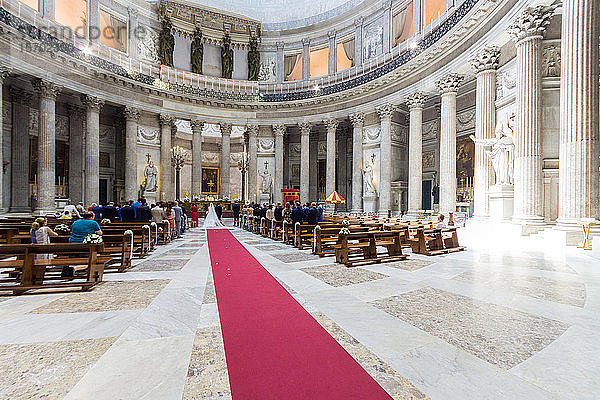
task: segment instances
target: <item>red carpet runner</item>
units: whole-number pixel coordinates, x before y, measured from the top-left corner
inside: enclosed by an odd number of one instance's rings
[[[207,233],[216,293],[233,400],[345,400],[354,399],[367,400],[392,399],[379,385],[260,264],[227,229],[209,229]]]

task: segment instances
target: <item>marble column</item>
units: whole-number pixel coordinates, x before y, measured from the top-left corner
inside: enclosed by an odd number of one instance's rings
[[[352,151],[353,151],[352,168],[352,184],[351,188],[352,192],[352,197],[351,212],[362,212],[362,198],[363,186],[362,177],[363,139],[364,113],[356,113],[349,116],[351,122],[353,126]]]
[[[96,97],[88,95],[84,95],[81,99],[86,108],[85,166],[85,197],[84,201],[87,205],[99,202],[99,132],[100,128],[99,115],[101,107],[104,105],[104,101]]]
[[[310,161],[310,140],[311,124],[307,122],[299,124],[301,136],[301,152],[300,175],[300,202],[303,204],[311,200],[309,197]]]
[[[456,212],[456,192],[457,188],[456,165],[456,126],[457,122],[456,111],[456,98],[458,89],[464,78],[461,74],[450,73],[435,83],[441,94],[441,118],[440,141],[440,195],[439,212],[446,215],[450,212]]]
[[[409,154],[408,183],[408,207],[407,216],[416,217],[419,210],[422,210],[422,123],[423,105],[427,98],[426,94],[422,92],[414,92],[405,99],[409,109],[409,144],[408,148]]]
[[[422,5],[423,0],[415,0],[411,3],[413,3],[413,22],[412,20],[413,28],[413,35],[415,36],[420,34],[422,30],[423,24],[423,3]]]
[[[275,166],[274,189],[274,197],[276,202],[283,202],[283,195],[281,191],[283,188],[284,164],[284,137],[286,130],[285,125],[274,125],[272,128],[275,135]]]
[[[192,178],[191,195],[193,199],[196,196],[200,197],[202,191],[201,187],[202,179],[202,132],[204,125],[204,121],[195,119],[191,121],[191,127],[193,136],[192,141]]]
[[[391,189],[391,167],[392,161],[391,126],[391,122],[393,114],[397,107],[392,104],[387,104],[376,108],[376,111],[380,119],[380,155],[379,166],[380,170],[379,195],[379,214],[386,217],[392,206]]]
[[[281,83],[285,80],[284,73],[284,42],[276,42],[276,81],[277,83]]]
[[[516,110],[514,164],[514,205],[513,220],[525,224],[543,224],[543,181],[541,147],[541,114],[542,76],[541,59],[542,41],[546,27],[549,23],[554,11],[551,7],[540,6],[535,8],[530,8],[523,11],[515,23],[508,28],[515,42],[517,54]]]
[[[482,49],[470,62],[477,75],[476,100],[475,123],[475,138],[480,139],[489,139],[494,137],[496,122],[496,109],[495,105],[496,91],[496,74],[499,63],[500,49],[494,46]],[[485,153],[483,146],[479,143],[475,143],[474,176],[474,217],[484,218],[489,216],[489,189],[494,180],[494,174],[490,159]]]
[[[558,221],[559,225],[571,225],[576,229],[581,229],[574,224],[584,218],[600,219],[599,166],[599,158],[600,150],[598,124],[599,94],[599,39],[600,3],[596,0],[562,0],[562,22],[560,107],[559,198],[559,210]]]
[[[337,69],[337,58],[336,35],[336,31],[329,31],[328,34],[328,74],[331,75],[336,73]]]
[[[84,145],[85,112],[82,107],[72,104],[68,104],[67,108],[69,116],[69,197],[73,205],[84,200],[84,161],[85,160]]]
[[[226,197],[230,198],[230,138],[232,127],[231,123],[220,123],[221,139],[221,155],[220,178],[220,195],[222,198]]]
[[[48,81],[40,79],[34,79],[32,82],[34,89],[38,92],[39,100],[38,143],[37,184],[37,200],[36,213],[40,215],[45,215],[56,211],[56,204],[55,200],[56,192],[55,180],[56,172],[55,153],[56,155],[56,99],[62,88],[60,86]]]
[[[310,38],[303,38],[302,41],[302,80],[306,80],[310,79]]]
[[[29,148],[30,144],[29,139],[29,106],[31,103],[32,95],[24,90],[14,87],[10,87],[10,94],[12,101],[12,127],[11,150],[11,199],[9,212],[31,212],[30,204],[29,171],[30,165]]]
[[[5,66],[0,65],[0,116],[3,116],[3,90],[4,82],[11,72],[11,69]],[[6,206],[3,200],[4,174],[1,170],[0,173],[0,211],[6,211]],[[0,149],[4,149],[3,140],[4,135],[3,126],[3,118],[0,118]],[[0,151],[0,165],[3,169],[4,162],[3,151]]]
[[[257,179],[258,177],[257,172],[258,168],[257,159],[257,140],[259,129],[259,125],[249,125],[248,128],[248,193],[249,201],[254,202],[258,202],[257,193],[257,186],[258,184]]]
[[[137,139],[138,123],[140,114],[137,108],[125,105],[124,112],[126,122],[125,135],[125,200],[137,200],[138,196],[137,165]]]
[[[336,188],[336,131],[339,125],[339,120],[332,118],[324,121],[327,129],[326,142],[326,182],[325,196],[331,195]]]
[[[363,25],[364,21],[363,17],[359,17],[354,21],[355,29],[354,39],[355,41],[355,47],[354,66],[358,66],[362,64],[362,43]]]
[[[161,201],[169,201],[174,200],[173,175],[173,170],[171,160],[172,134],[172,128],[174,121],[171,115],[164,114],[159,114],[159,120],[161,129],[160,150],[160,180],[161,178],[160,187],[160,197]]]

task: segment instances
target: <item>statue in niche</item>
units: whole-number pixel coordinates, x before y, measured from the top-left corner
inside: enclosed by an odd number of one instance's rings
[[[377,194],[374,186],[373,179],[373,168],[371,164],[372,163],[366,163],[363,169],[363,178],[365,186],[364,192],[364,196],[374,196]]]
[[[514,131],[512,126],[513,114],[503,123],[498,124],[496,129],[494,138],[486,139],[477,139],[473,134],[469,137],[477,144],[482,145],[486,154],[490,157],[496,176],[496,184],[503,185],[509,185],[513,184],[513,164],[512,155],[514,146],[513,137]]]
[[[232,79],[233,67],[233,51],[231,48],[231,40],[228,33],[223,37],[223,43],[221,49],[222,71],[222,77],[228,79]]]
[[[162,22],[162,29],[159,35],[159,59],[161,64],[166,66],[173,67],[173,61],[174,43],[175,45],[174,37],[172,33],[172,26],[170,21],[168,18],[164,18]]]
[[[264,171],[262,171],[260,175],[261,177],[261,193],[265,195],[270,195],[271,191],[272,179],[271,173],[268,170],[267,163],[265,163],[265,167]]]
[[[202,74],[203,54],[203,49],[202,32],[200,28],[196,28],[193,40],[191,44],[191,60],[192,72],[199,74]]]
[[[259,78],[261,65],[260,64],[260,54],[258,50],[258,41],[256,37],[251,37],[249,42],[248,63],[248,80],[253,81],[257,81]]]
[[[158,176],[158,172],[156,167],[150,159],[148,165],[144,168],[145,186],[145,191],[152,192],[156,192],[158,186],[158,182],[157,180]]]

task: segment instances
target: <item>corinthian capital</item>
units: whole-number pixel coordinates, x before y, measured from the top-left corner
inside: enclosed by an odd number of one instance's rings
[[[223,136],[230,136],[231,134],[232,128],[232,124],[230,123],[219,123],[221,134]]]
[[[471,64],[476,73],[483,72],[481,71],[496,70],[499,64],[500,50],[497,46],[490,46],[482,49],[471,59]]]
[[[286,126],[282,124],[277,124],[272,126],[272,128],[275,134],[275,136],[284,136],[286,132]]]
[[[387,118],[391,118],[393,116],[393,112],[398,108],[393,104],[388,104],[390,103],[380,106],[375,109],[381,121],[382,120]]]
[[[88,95],[81,95],[81,100],[83,104],[88,110],[93,111],[99,112],[102,107],[104,104],[104,100],[102,100],[94,96]]]
[[[408,96],[407,97],[405,101],[409,109],[409,111],[413,109],[421,108],[422,110],[425,100],[426,102],[427,97],[427,93],[417,91],[413,93]]]
[[[331,118],[323,121],[326,126],[327,130],[333,130],[335,131],[339,125],[339,121],[338,120],[334,118]]]
[[[137,108],[130,106],[126,106],[125,105],[124,110],[125,119],[129,121],[138,121],[140,116],[139,110]]]
[[[0,66],[0,85],[4,83],[5,79],[11,74],[12,70],[11,68],[1,65]]]
[[[436,86],[440,92],[442,94],[454,92],[457,92],[460,85],[464,79],[464,76],[456,73],[450,73],[442,78],[436,82]]]
[[[32,84],[35,90],[37,91],[40,98],[45,98],[53,100],[56,100],[56,98],[63,88],[63,87],[52,82],[42,79],[36,78],[32,80]]]
[[[174,121],[173,117],[171,115],[165,114],[160,114],[159,117],[160,125],[163,126],[167,126],[171,127],[173,125]]]
[[[362,126],[364,123],[364,113],[360,112],[358,113],[357,113],[349,115],[349,118],[354,127],[362,127]]]
[[[301,135],[309,135],[311,130],[311,123],[309,122],[303,122],[298,124],[299,127],[301,132]]]
[[[555,12],[555,6],[538,6],[536,7],[525,9],[508,29],[508,33],[512,36],[514,41],[518,42],[524,39],[535,37],[543,38],[546,28]]]
[[[249,136],[256,137],[258,136],[259,130],[259,126],[256,124],[249,124],[247,127],[247,129]]]
[[[204,121],[202,121],[198,119],[194,119],[190,121],[190,123],[193,134],[197,135],[201,135],[204,125]]]

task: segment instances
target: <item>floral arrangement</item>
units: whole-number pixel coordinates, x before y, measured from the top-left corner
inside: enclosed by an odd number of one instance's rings
[[[102,219],[100,223],[103,225],[106,225],[111,223],[110,219],[106,218]]]
[[[126,230],[124,233],[124,235],[133,235],[133,231],[131,230]]]
[[[341,235],[347,235],[351,233],[349,229],[345,227],[341,229],[338,234]]]
[[[70,232],[70,229],[68,225],[64,224],[58,224],[54,229],[55,232],[61,234],[66,234]]]
[[[350,221],[346,219],[347,220],[343,220],[342,223],[342,224],[344,227],[348,227],[350,225]]]
[[[103,241],[102,236],[95,234],[88,234],[84,239],[82,243],[85,244],[99,244],[103,243]]]

